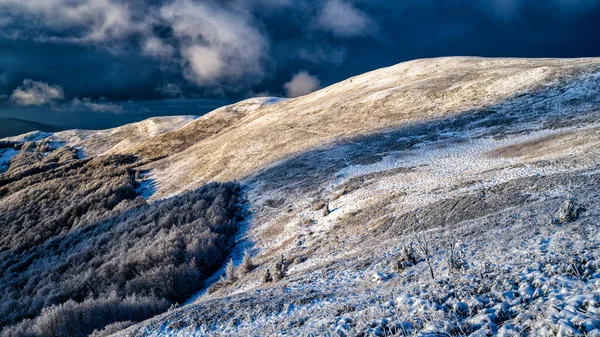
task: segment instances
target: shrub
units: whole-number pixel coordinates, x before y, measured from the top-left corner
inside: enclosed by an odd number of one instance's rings
[[[562,203],[559,209],[556,214],[554,222],[557,223],[565,223],[574,221],[578,219],[581,213],[585,211],[585,207],[578,204],[575,197],[570,197]]]
[[[410,242],[403,246],[400,255],[393,263],[393,267],[394,271],[399,272],[418,263],[417,253],[415,250],[412,242]]]
[[[311,206],[312,210],[317,211],[323,209],[326,205],[326,201],[320,198],[315,200],[311,203]]]
[[[168,308],[168,301],[151,297],[140,297],[134,296],[121,298],[114,292],[105,297],[95,299],[89,298],[80,303],[70,300],[58,305],[47,307],[42,310],[39,316],[32,320],[26,320],[16,327],[3,329],[0,334],[2,337],[9,336],[88,336],[96,330],[104,327],[114,322],[133,321],[140,321],[164,311]]]
[[[118,322],[107,325],[104,329],[100,330],[94,330],[94,332],[88,336],[91,337],[106,337],[125,329],[135,324],[135,322],[131,321],[125,321],[123,322]]]
[[[269,283],[273,281],[273,279],[272,275],[270,271],[271,270],[267,268],[264,273],[262,279],[263,283]]]
[[[234,264],[232,259],[230,259],[226,267],[226,278],[228,283],[231,284],[236,282],[237,280],[237,276],[236,276]]]
[[[243,273],[246,274],[252,271],[255,267],[249,252],[247,251],[245,251],[243,258],[242,264],[242,268],[241,268]]]
[[[466,260],[463,252],[460,248],[457,243],[453,242],[447,245],[446,250],[445,262],[449,273],[452,274],[458,273],[466,268]]]
[[[287,275],[287,269],[288,267],[286,262],[284,259],[283,255],[281,255],[280,259],[277,261],[274,267],[274,272],[273,279],[276,281],[280,281],[284,279]]]
[[[223,276],[219,280],[214,283],[207,289],[207,293],[210,294],[212,294],[225,287],[228,283]]]
[[[329,215],[331,211],[330,210],[329,204],[328,200],[325,204],[324,209],[323,207],[322,215],[325,217]]]

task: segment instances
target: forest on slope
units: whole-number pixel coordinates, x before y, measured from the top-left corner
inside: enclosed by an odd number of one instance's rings
[[[54,148],[51,143],[24,143],[19,153],[12,160],[8,171],[0,176],[0,232],[0,323],[2,336],[85,336],[112,323],[139,321],[165,311],[173,304],[180,303],[203,287],[203,281],[221,265],[231,246],[231,240],[237,229],[239,186],[234,183],[212,183],[183,195],[150,204],[139,196],[138,166],[145,163],[131,155],[110,155],[78,160],[77,150],[68,147]]]

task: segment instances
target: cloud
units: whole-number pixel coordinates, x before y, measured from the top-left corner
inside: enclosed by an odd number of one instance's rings
[[[256,2],[247,0],[224,2],[181,0],[163,1],[139,0],[134,1],[118,0],[27,0],[0,0],[0,12],[7,19],[0,21],[0,37],[41,42],[68,43],[99,46],[117,54],[136,48],[143,54],[155,60],[169,71],[177,69],[186,80],[202,88],[219,87],[229,91],[238,91],[260,81],[265,75],[265,65],[270,47],[269,40],[260,28],[261,24],[255,18],[251,9],[259,4],[263,7],[283,6],[281,1]]]
[[[14,90],[11,96],[11,100],[15,103],[22,106],[42,105],[54,102],[55,101],[64,99],[64,93],[62,87],[55,85],[50,85],[44,82],[37,82],[30,79],[25,79],[22,85]]]
[[[89,98],[84,98],[80,99],[76,98],[71,101],[70,108],[72,110],[90,110],[94,112],[104,112],[119,113],[123,111],[123,107],[120,105],[101,101],[96,103]]]
[[[176,83],[185,89],[186,97],[220,95],[239,98],[254,92],[278,92],[297,69],[309,69],[320,78],[335,81],[368,70],[410,59],[440,55],[525,56],[598,56],[599,45],[593,31],[597,28],[600,0],[549,0],[544,2],[523,0],[442,0],[420,1],[348,0],[229,0],[0,0],[0,70],[9,69],[11,76],[43,79],[50,83],[60,83],[71,97],[91,97],[96,103],[101,96],[116,101],[153,99],[179,96],[166,88],[157,90],[156,83]],[[9,94],[17,84],[12,77],[0,91]]]
[[[164,41],[156,37],[152,36],[147,38],[143,41],[142,49],[143,53],[154,58],[161,60],[169,61],[175,56],[177,52],[175,48]]]
[[[66,0],[1,0],[0,9],[5,18],[0,25],[7,27],[3,32],[18,38],[29,38],[40,41],[93,42],[105,42],[116,39],[120,39],[140,30],[140,21],[135,18],[134,11],[129,6],[127,1],[97,0],[82,0],[78,1]],[[25,29],[18,26],[26,24]],[[13,29],[17,27],[22,29]]]
[[[183,92],[181,88],[181,87],[176,84],[172,83],[163,83],[158,86],[155,90],[161,94],[162,96],[172,98],[179,98],[183,97]]]
[[[320,88],[320,83],[319,79],[315,76],[310,75],[307,71],[301,71],[294,75],[290,81],[284,84],[285,89],[288,97],[296,97],[308,94],[317,90]]]
[[[217,6],[211,2],[193,2],[189,0],[175,0],[169,4],[161,7],[159,20],[170,27],[173,35],[172,39],[179,48],[179,56],[177,60],[180,64],[184,76],[187,80],[200,86],[213,86],[219,84],[234,90],[242,83],[255,83],[264,77],[264,61],[268,53],[269,43],[267,39],[258,28],[254,19],[248,10],[244,8],[230,8],[223,6]]]
[[[316,20],[315,26],[319,29],[330,33],[338,37],[346,38],[370,35],[376,31],[377,25],[373,19],[367,14],[344,0],[328,0],[325,4]]]

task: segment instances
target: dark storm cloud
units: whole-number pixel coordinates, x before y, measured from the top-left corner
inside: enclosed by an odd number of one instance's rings
[[[64,105],[86,110],[123,112],[112,101],[121,101],[172,98],[224,97],[238,99],[258,92],[279,95],[290,94],[290,88],[318,88],[304,77],[291,81],[296,73],[309,74],[316,84],[326,85],[356,74],[414,58],[453,55],[555,57],[600,56],[600,0],[402,0],[398,1],[370,0],[230,0],[226,1],[204,0],[0,0],[0,100],[5,106],[16,103],[9,96],[28,79],[63,89]]]

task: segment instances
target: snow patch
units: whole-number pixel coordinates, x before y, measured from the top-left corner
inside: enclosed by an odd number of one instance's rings
[[[17,150],[10,148],[6,149],[0,149],[0,174],[6,172],[8,169],[11,159],[18,154],[19,150],[18,152]]]

